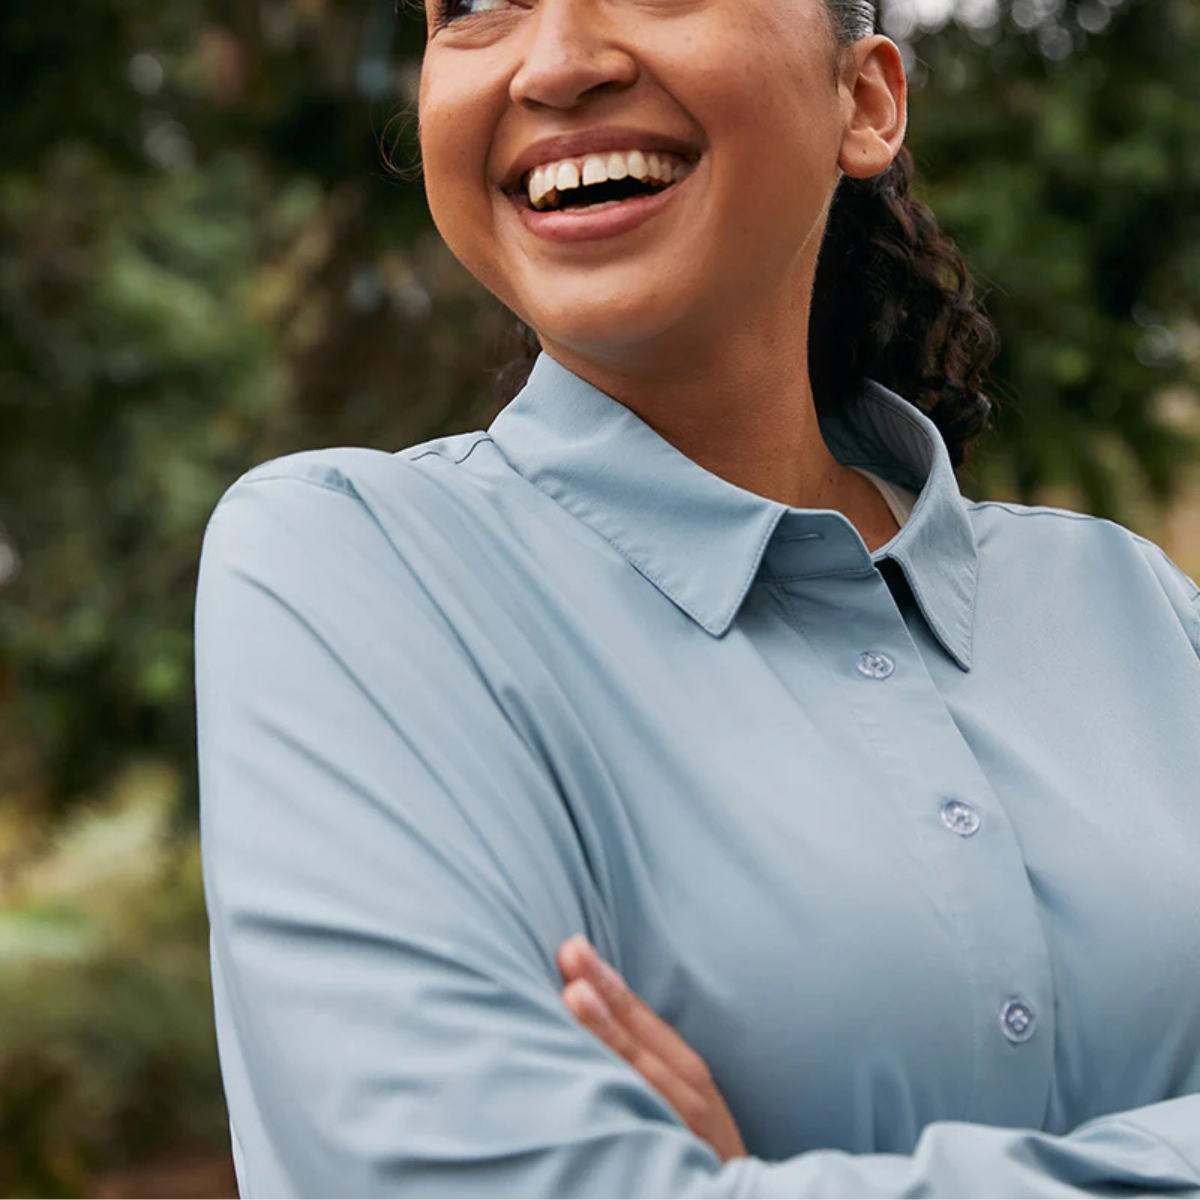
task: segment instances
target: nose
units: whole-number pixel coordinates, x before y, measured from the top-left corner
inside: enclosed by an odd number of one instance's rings
[[[638,70],[635,58],[612,40],[609,20],[598,14],[596,0],[539,0],[527,26],[527,38],[521,63],[510,83],[510,97],[514,103],[533,107],[572,108],[588,93],[603,90],[619,90],[630,86],[637,78]]]

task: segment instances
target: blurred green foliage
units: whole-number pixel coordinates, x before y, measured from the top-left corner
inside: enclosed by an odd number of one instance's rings
[[[417,15],[396,16],[390,0],[84,0],[68,7],[12,0],[0,7],[0,737],[0,812],[13,836],[0,844],[0,1194],[71,1194],[94,1172],[187,1133],[223,1138],[196,847],[191,615],[201,532],[222,489],[254,462],[302,447],[357,443],[389,449],[486,423],[500,401],[493,371],[513,350],[511,317],[450,257],[431,227],[417,169],[389,172],[384,157],[415,166],[414,109],[424,31]],[[913,24],[897,0],[884,16],[907,49],[914,83],[910,140],[926,179],[925,192],[985,286],[1004,341],[992,389],[1001,403],[996,431],[963,479],[969,494],[1036,500],[1068,490],[1082,508],[1137,526],[1169,499],[1195,459],[1200,354],[1200,4],[1178,0],[963,0],[962,21],[932,30]],[[164,857],[140,839],[149,822],[175,850]],[[140,818],[131,795],[155,797]]]
[[[41,832],[10,809],[0,824],[0,861],[5,865],[0,921],[0,1196],[84,1196],[96,1175],[125,1166],[159,1147],[182,1143],[221,1145],[227,1135],[215,1051],[199,846],[194,832],[173,830],[169,812],[180,788],[180,776],[160,765],[130,763],[108,791]]]
[[[954,27],[919,42],[925,86],[913,97],[911,139],[928,182],[927,195],[945,225],[955,232],[979,274],[992,285],[989,305],[1004,340],[995,371],[997,395],[1015,402],[1004,407],[983,479],[1031,501],[1049,484],[1076,484],[1083,506],[1099,515],[1134,521],[1133,499],[1140,488],[1160,504],[1170,498],[1182,465],[1195,458],[1196,446],[1162,401],[1200,376],[1200,75],[1194,59],[1200,48],[1200,7],[1188,0],[1094,1],[1057,5],[1047,0],[1014,0],[1004,24]]]
[[[431,228],[417,170],[400,179],[385,168],[382,149],[408,167],[417,163],[412,116],[424,28],[413,13],[397,19],[389,0],[80,0],[67,19],[50,5],[13,0],[0,13],[0,45],[10,66],[0,81],[0,518],[14,575],[0,596],[0,791],[54,812],[111,776],[132,751],[158,753],[183,773],[182,815],[193,813],[190,613],[201,530],[221,490],[254,461],[300,447],[339,443],[396,446],[484,420],[493,397],[483,380],[503,355],[508,317],[445,253]],[[1200,228],[1200,8],[1191,0],[1015,0],[993,21],[984,0],[973,0],[974,21],[929,34],[903,27],[915,63],[911,140],[928,181],[927,193],[985,284],[1005,341],[995,380],[1000,426],[975,469],[978,489],[1034,499],[1047,485],[1075,485],[1089,511],[1133,521],[1138,494],[1165,501],[1195,446],[1162,403],[1171,386],[1196,382]]]

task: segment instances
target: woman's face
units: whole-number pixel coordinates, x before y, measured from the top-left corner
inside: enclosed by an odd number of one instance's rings
[[[655,344],[698,348],[737,323],[774,325],[781,311],[792,321],[804,310],[828,204],[843,168],[861,176],[884,170],[895,149],[863,134],[864,117],[858,66],[840,64],[824,0],[426,0],[428,37],[420,87],[420,142],[428,201],[436,225],[455,256],[497,297],[537,331],[547,349],[560,344],[582,355],[614,360]],[[560,164],[599,157],[606,175],[644,169],[620,151],[640,150],[644,159],[656,148],[670,151],[659,169],[681,177],[652,198],[634,198],[591,213],[535,211],[524,186],[511,193],[523,166],[557,162],[553,177],[570,197]],[[547,139],[580,134],[600,137],[598,144],[534,145]],[[888,86],[904,106],[902,73],[896,55]]]

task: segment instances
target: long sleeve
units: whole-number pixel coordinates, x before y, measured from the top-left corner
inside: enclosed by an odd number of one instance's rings
[[[1130,537],[1138,546],[1157,578],[1165,596],[1179,617],[1194,651],[1200,658],[1200,586],[1177,565],[1159,545],[1133,533]]]
[[[196,672],[202,844],[219,1049],[241,1196],[641,1196],[1062,1195],[1143,1192],[1200,1195],[1200,1096],[1191,1095],[1095,1120],[1066,1136],[953,1122],[928,1124],[911,1156],[814,1150],[777,1163],[749,1157],[724,1163],[629,1065],[580,1025],[562,1003],[555,954],[562,939],[582,929],[606,952],[607,919],[572,817],[538,751],[493,694],[488,672],[353,488],[334,473],[325,482],[268,476],[235,485],[218,506],[206,531],[196,603]]]

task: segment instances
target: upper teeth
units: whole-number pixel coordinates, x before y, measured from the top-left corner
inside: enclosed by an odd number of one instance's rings
[[[632,176],[640,180],[667,184],[684,177],[690,166],[681,156],[666,152],[644,153],[638,150],[624,152],[618,151],[556,161],[534,168],[527,177],[526,186],[530,202],[537,208],[554,201],[564,191],[578,187]]]

